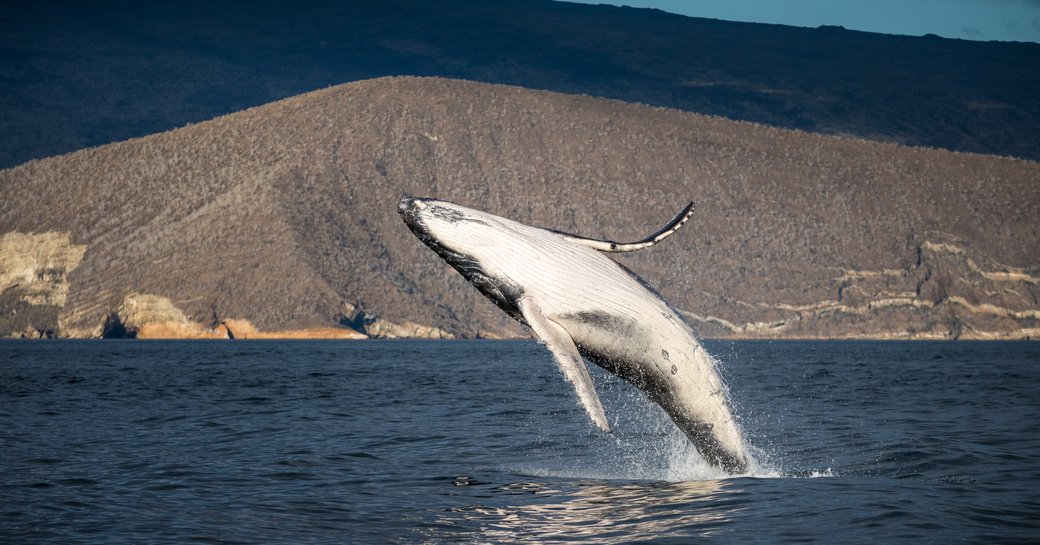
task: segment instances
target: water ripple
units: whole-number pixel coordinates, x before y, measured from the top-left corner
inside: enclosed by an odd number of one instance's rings
[[[543,348],[532,342],[130,342],[122,343],[0,343],[4,363],[0,368],[0,541],[7,543],[496,543],[500,542],[601,543],[775,542],[782,543],[1033,542],[1040,533],[1040,468],[1033,462],[1040,447],[1040,372],[1040,347],[1033,343],[715,343],[708,348],[722,355],[737,412],[759,462],[745,476],[727,476],[705,463],[665,415],[637,390],[593,368],[593,378],[616,432],[604,435],[593,428]]]

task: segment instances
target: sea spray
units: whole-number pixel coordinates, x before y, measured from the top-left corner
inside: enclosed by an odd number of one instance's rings
[[[685,435],[674,424],[664,411],[641,392],[622,380],[595,367],[593,377],[614,431],[607,435],[590,428],[581,441],[586,446],[578,457],[566,459],[556,458],[514,468],[518,473],[537,476],[576,479],[659,481],[675,482],[713,480],[747,476],[768,478],[783,476],[769,461],[772,457],[752,445],[748,445],[752,455],[748,471],[740,475],[732,475],[707,462]]]

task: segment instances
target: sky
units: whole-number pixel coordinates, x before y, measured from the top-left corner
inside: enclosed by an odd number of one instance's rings
[[[769,23],[808,27],[836,25],[854,30],[916,36],[931,34],[958,39],[1040,42],[1040,0],[621,0],[567,0],[595,4],[601,3],[637,7],[650,7],[684,15],[734,21]]]

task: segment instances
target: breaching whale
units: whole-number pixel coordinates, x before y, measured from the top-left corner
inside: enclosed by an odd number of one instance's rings
[[[664,227],[641,241],[626,243],[592,239],[549,229],[535,227],[452,203],[433,199],[408,197],[401,200],[397,209],[412,232],[483,294],[513,318],[530,327],[552,355],[595,425],[607,432],[611,430],[582,356],[629,382],[662,407],[707,461],[733,474],[747,471],[749,452],[730,408],[728,393],[712,360],[683,320],[650,286],[627,268],[603,254],[625,252],[651,247],[679,229],[693,214],[692,202]]]

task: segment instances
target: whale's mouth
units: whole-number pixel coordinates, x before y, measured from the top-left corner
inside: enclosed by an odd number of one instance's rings
[[[428,206],[425,199],[410,197],[405,197],[398,203],[398,211],[404,221],[413,233],[421,239],[428,238],[428,229],[422,219],[422,213]]]
[[[423,217],[432,217],[451,225],[458,225],[462,223],[473,223],[485,226],[489,226],[488,222],[478,218],[470,216],[447,203],[430,198],[405,197],[398,203],[398,211],[403,217],[405,221],[416,235],[430,236],[430,230]]]
[[[432,199],[424,198],[405,197],[399,202],[398,211],[405,223],[417,238],[443,258],[455,257],[454,253],[444,247],[432,233],[430,228],[425,221],[425,215],[436,215],[436,207],[429,204]]]
[[[399,213],[404,214],[409,211],[414,210],[422,210],[426,208],[428,199],[424,198],[419,198],[408,196],[399,201],[398,208]]]

